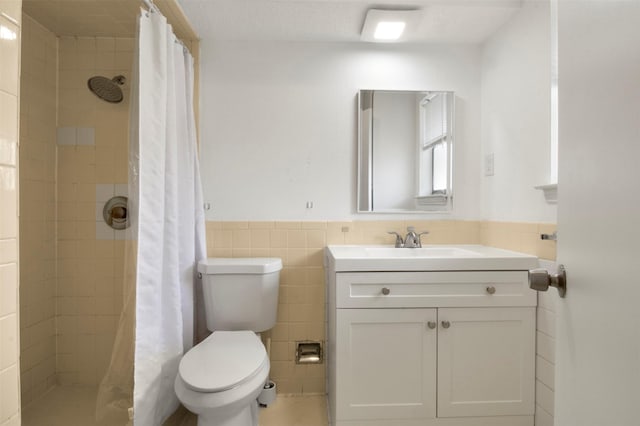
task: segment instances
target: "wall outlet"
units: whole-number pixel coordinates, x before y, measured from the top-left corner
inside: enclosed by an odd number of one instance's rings
[[[492,153],[486,155],[484,161],[484,175],[487,176],[493,176],[494,174],[494,154]]]

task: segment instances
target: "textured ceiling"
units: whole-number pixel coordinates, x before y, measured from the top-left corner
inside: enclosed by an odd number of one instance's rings
[[[520,6],[523,0],[387,0],[383,3],[373,3],[368,0],[154,0],[173,25],[177,35],[183,39],[256,40],[342,42],[360,41],[360,32],[366,11],[371,8],[417,8],[421,10],[422,18],[419,28],[409,41],[428,43],[480,43],[507,21]],[[24,12],[58,35],[131,37],[135,34],[136,18],[142,4],[141,0],[23,0]]]
[[[419,8],[422,12],[422,21],[416,33],[412,35],[411,41],[425,43],[478,43],[484,40],[512,16],[521,6],[522,0],[418,0],[408,1],[388,0],[383,3],[374,3],[367,0],[178,0],[189,20],[202,39],[229,40],[324,41],[352,42],[360,40],[360,33],[366,12],[369,8]]]

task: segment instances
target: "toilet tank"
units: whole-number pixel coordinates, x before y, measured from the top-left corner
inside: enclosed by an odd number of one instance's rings
[[[202,275],[202,279],[207,328],[211,331],[222,330],[251,330],[257,332],[265,331],[273,327],[276,321],[278,301],[279,279],[282,263],[280,258],[209,258],[198,262],[198,270]]]

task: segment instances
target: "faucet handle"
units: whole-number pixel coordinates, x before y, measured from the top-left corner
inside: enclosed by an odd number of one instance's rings
[[[404,247],[404,242],[402,236],[396,232],[392,231],[388,231],[388,234],[395,235],[396,237],[395,246],[396,248],[400,248]]]
[[[422,248],[421,236],[424,235],[429,234],[429,231],[424,231],[417,234],[416,233],[415,240],[415,247],[418,248]]]

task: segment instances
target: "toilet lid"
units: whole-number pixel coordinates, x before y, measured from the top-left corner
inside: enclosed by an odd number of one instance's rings
[[[193,390],[201,392],[215,392],[227,390],[250,378],[260,369],[267,357],[265,349],[259,338],[251,331],[218,331],[213,333],[205,340],[187,352],[182,359],[179,365],[179,374],[186,385]]]

